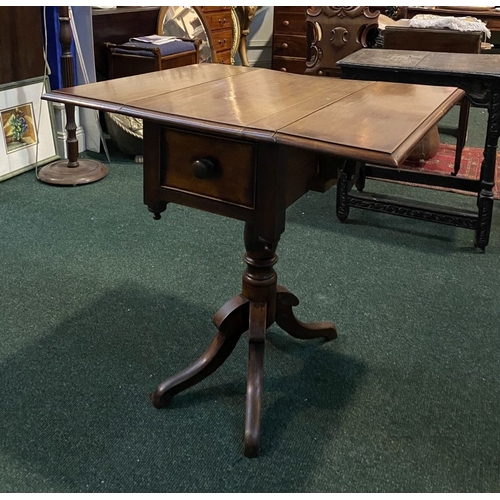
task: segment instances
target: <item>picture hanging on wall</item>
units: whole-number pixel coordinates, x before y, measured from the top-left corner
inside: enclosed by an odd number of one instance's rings
[[[56,141],[54,127],[54,117],[52,108],[47,101],[42,100],[41,96],[48,91],[48,78],[42,77],[0,86],[0,123],[1,127],[0,150],[0,181],[55,160],[59,158],[56,151]]]

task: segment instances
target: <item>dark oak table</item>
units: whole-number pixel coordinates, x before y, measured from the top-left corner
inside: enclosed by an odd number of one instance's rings
[[[500,130],[500,54],[473,54],[383,49],[363,49],[339,61],[343,78],[361,80],[377,80],[432,85],[455,86],[463,89],[472,106],[486,108],[488,112],[488,118],[483,160],[479,180],[474,180],[437,175],[417,176],[408,175],[404,180],[448,187],[477,193],[477,213],[465,213],[454,211],[433,210],[422,206],[403,206],[368,200],[354,195],[349,205],[437,222],[475,230],[475,246],[484,251],[488,244],[492,218],[496,167],[496,155]]]
[[[333,340],[337,335],[334,325],[328,322],[305,324],[296,319],[292,311],[299,301],[291,292],[278,284],[275,269],[277,244],[285,228],[285,209],[311,189],[325,190],[334,183],[338,161],[371,161],[395,168],[443,114],[463,97],[463,91],[452,88],[326,79],[262,69],[211,64],[201,64],[59,90],[46,94],[44,99],[139,117],[144,120],[144,201],[157,220],[168,203],[176,203],[244,221],[245,263],[241,293],[226,302],[213,318],[218,333],[204,354],[189,367],[160,384],[151,396],[152,403],[158,408],[167,406],[175,395],[207,377],[225,361],[244,332],[249,331],[247,394],[245,429],[245,456],[253,457],[259,454],[264,345],[267,328],[275,322],[289,334],[300,339],[324,338]],[[396,109],[386,105],[399,95]]]

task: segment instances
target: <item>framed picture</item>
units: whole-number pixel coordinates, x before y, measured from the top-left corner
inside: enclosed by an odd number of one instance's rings
[[[53,161],[59,158],[56,149],[56,139],[54,127],[54,117],[52,106],[40,98],[48,89],[48,77],[42,77],[0,86],[0,123],[1,127],[0,138],[0,181],[4,180],[33,168]]]

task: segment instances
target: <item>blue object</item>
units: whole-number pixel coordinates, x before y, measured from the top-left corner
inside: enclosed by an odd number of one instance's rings
[[[133,54],[148,57],[153,57],[156,55],[150,50],[127,50],[127,47],[150,49],[155,48],[160,48],[161,57],[188,51],[195,50],[196,47],[194,42],[181,40],[171,42],[165,43],[160,45],[146,42],[130,41],[115,47],[114,52],[116,53]]]

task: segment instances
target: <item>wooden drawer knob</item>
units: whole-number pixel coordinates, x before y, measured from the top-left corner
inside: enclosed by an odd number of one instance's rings
[[[290,24],[288,20],[284,20],[283,22],[283,26],[287,27]]]
[[[217,166],[212,160],[208,159],[200,159],[202,160],[197,160],[193,162],[191,166],[194,176],[199,179],[204,179],[213,178],[217,176]]]
[[[288,49],[288,45],[285,41],[284,43],[282,43],[281,47],[284,49]]]
[[[285,72],[288,70],[284,67],[280,68],[281,71]]]

